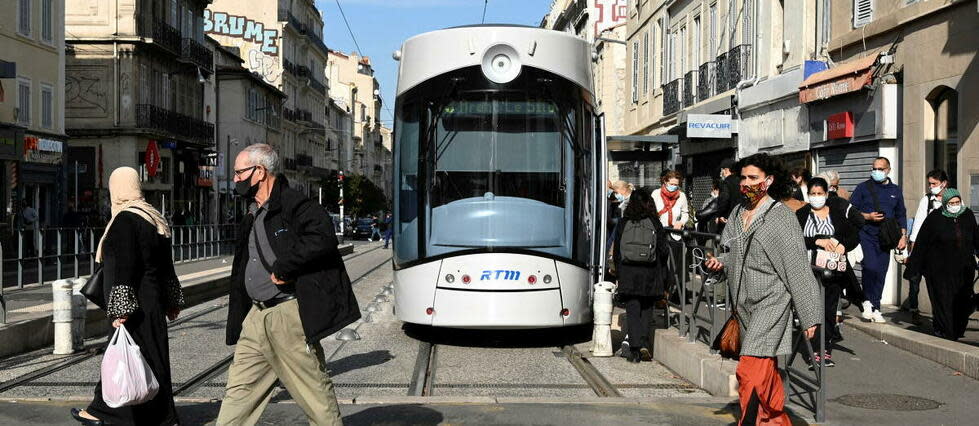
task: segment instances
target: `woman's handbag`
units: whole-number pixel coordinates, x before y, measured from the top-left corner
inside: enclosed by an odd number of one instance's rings
[[[712,343],[711,348],[718,351],[722,357],[732,359],[739,359],[741,348],[741,332],[742,322],[738,312],[738,304],[742,281],[744,277],[745,264],[756,230],[748,236],[745,248],[743,254],[737,291],[733,300],[730,317],[727,319],[722,328]],[[759,220],[763,220],[770,210],[779,203],[773,202],[763,216]],[[732,215],[735,218],[739,218],[740,212]]]
[[[80,291],[83,296],[87,299],[105,311],[106,305],[104,295],[103,268],[101,264],[97,264],[95,271],[94,271]]]
[[[814,267],[834,272],[845,272],[848,264],[846,255],[821,249],[817,249],[813,251],[812,258],[812,263]]]
[[[105,351],[101,365],[102,398],[109,407],[116,408],[141,404],[151,400],[155,397],[159,389],[159,384],[148,364],[142,356],[139,347],[134,341],[124,326],[119,326],[116,330]]]

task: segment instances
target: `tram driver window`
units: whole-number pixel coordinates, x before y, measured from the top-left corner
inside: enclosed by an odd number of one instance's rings
[[[436,129],[436,153],[432,199],[433,207],[468,198],[482,197],[489,192],[498,197],[512,197],[530,199],[563,208],[565,193],[559,189],[562,185],[562,168],[567,150],[562,147],[561,114],[556,106],[548,101],[506,98],[501,95],[487,95],[480,98],[453,102],[444,107]]]

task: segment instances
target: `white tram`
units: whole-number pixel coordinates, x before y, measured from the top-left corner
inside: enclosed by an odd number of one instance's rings
[[[593,50],[588,42],[565,33],[523,26],[481,25],[454,28],[422,34],[407,40],[394,58],[400,60],[396,105],[394,168],[394,284],[397,316],[405,322],[444,327],[471,328],[535,328],[567,326],[591,322],[592,287],[604,270],[605,150],[601,118],[595,113],[591,67]]]

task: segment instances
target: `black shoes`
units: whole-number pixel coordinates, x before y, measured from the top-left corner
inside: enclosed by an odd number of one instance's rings
[[[88,426],[101,426],[106,424],[100,420],[94,420],[86,418],[81,416],[81,412],[85,410],[75,408],[71,408],[70,412],[73,418],[78,421],[83,425]]]
[[[641,361],[651,362],[653,358],[648,348],[642,347],[639,351]]]
[[[638,351],[631,351],[627,354],[626,358],[628,362],[633,363],[640,363],[640,355]]]
[[[641,348],[638,350],[630,350],[627,352],[625,352],[625,356],[628,362],[633,363],[639,363],[642,361],[650,362],[652,359],[651,352],[646,348]]]

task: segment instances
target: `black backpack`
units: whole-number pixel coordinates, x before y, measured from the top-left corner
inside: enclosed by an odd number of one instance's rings
[[[646,218],[639,221],[624,221],[624,224],[620,241],[620,258],[622,262],[634,264],[648,264],[656,262],[656,251],[657,241],[655,224],[651,218]]]

